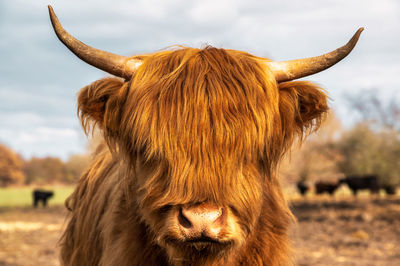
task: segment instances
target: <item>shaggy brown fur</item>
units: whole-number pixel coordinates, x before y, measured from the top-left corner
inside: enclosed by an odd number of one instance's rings
[[[115,78],[106,78],[95,82],[81,90],[78,100],[79,116],[87,133],[95,124],[103,133],[105,142],[98,147],[92,166],[84,175],[75,191],[66,202],[71,212],[71,218],[62,240],[61,258],[63,265],[292,265],[287,231],[292,219],[275,173],[279,160],[297,136],[301,139],[311,130],[317,127],[328,108],[326,94],[315,84],[303,81],[278,84],[259,58],[243,52],[206,47],[202,49],[179,47],[179,48],[138,57],[143,63],[130,81],[124,82]],[[222,244],[200,251],[184,244],[184,240],[174,224],[177,211],[182,204],[195,204],[205,202],[226,207],[230,221],[221,235]]]

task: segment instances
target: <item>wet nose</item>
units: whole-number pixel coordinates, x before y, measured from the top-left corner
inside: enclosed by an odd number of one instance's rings
[[[197,237],[201,235],[205,235],[212,238],[216,238],[223,227],[224,227],[226,219],[226,212],[224,208],[209,204],[202,204],[195,206],[186,206],[181,207],[178,216],[178,221],[180,227],[187,237]]]

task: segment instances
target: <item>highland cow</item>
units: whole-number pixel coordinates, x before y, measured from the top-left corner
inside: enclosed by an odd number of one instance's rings
[[[362,29],[355,34],[348,44],[327,54],[316,57],[283,62],[275,62],[243,52],[216,48],[208,46],[201,49],[181,47],[151,54],[126,57],[92,48],[77,40],[64,30],[50,7],[50,15],[56,34],[65,45],[82,60],[119,78],[110,77],[99,80],[83,88],[78,95],[78,110],[83,127],[88,134],[95,126],[101,133],[104,140],[96,150],[91,167],[83,175],[77,187],[66,203],[70,211],[70,219],[61,241],[61,260],[64,265],[292,265],[288,229],[293,219],[285,200],[276,174],[278,162],[294,140],[317,128],[328,109],[326,93],[320,87],[310,82],[293,80],[319,72],[335,64],[349,54],[355,45]]]

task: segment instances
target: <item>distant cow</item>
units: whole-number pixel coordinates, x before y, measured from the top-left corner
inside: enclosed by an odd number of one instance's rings
[[[347,184],[352,191],[354,195],[357,195],[357,190],[368,189],[371,193],[375,194],[378,194],[379,192],[380,187],[378,181],[378,177],[375,175],[371,175],[359,176],[355,175],[353,176],[348,176],[340,180],[339,183],[343,183]]]
[[[306,184],[307,183],[303,181],[299,181],[299,183],[298,181],[296,185],[297,187],[297,188],[302,196],[304,196],[307,192],[309,190],[309,186],[310,185]]]
[[[336,182],[330,182],[320,181],[315,184],[315,188],[316,194],[320,195],[318,194],[328,193],[331,195],[333,195],[336,190],[339,186],[340,184]]]
[[[35,208],[38,207],[39,202],[42,202],[43,207],[46,207],[47,205],[47,200],[53,196],[55,194],[51,191],[47,191],[38,189],[35,189],[32,194],[33,198],[33,205]]]
[[[396,187],[392,185],[384,185],[382,188],[384,189],[387,195],[395,195],[396,193]]]

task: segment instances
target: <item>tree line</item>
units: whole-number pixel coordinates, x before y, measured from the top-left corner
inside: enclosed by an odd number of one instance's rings
[[[44,158],[35,157],[25,160],[11,149],[3,144],[0,144],[0,186],[5,187],[11,185],[38,185],[61,184],[71,184],[76,182],[79,178],[81,174],[88,165],[90,160],[90,156],[86,154],[78,154],[70,156],[68,160],[64,162],[60,158],[54,157],[42,157]]]

